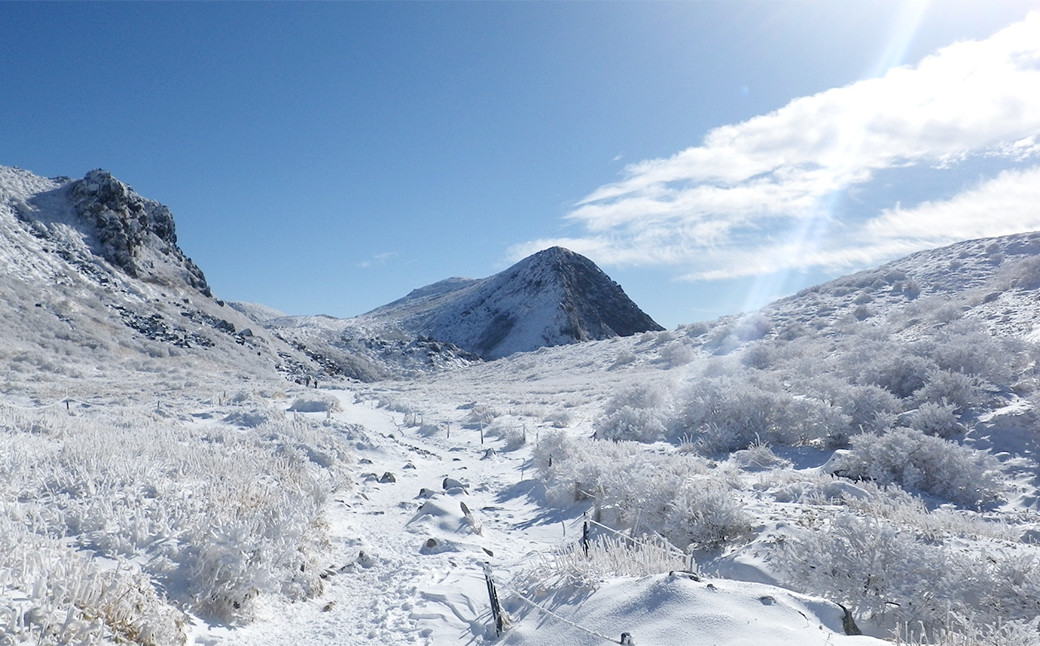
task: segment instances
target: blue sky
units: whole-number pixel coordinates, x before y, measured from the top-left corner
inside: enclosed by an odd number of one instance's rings
[[[561,244],[592,258],[652,316],[667,327],[745,310],[817,282],[950,241],[1040,229],[1040,19],[1040,2],[812,2],[733,2],[610,3],[0,3],[5,35],[0,41],[0,163],[49,176],[79,176],[98,166],[173,209],[180,243],[222,298],[259,302],[295,314],[356,315],[448,276],[484,277],[547,245]]]

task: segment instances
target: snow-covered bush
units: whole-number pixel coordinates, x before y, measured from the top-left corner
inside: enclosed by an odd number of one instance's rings
[[[610,399],[604,409],[605,415],[596,422],[596,437],[609,440],[629,440],[645,442],[653,442],[667,439],[667,430],[664,419],[669,406],[667,390],[663,388],[644,385],[638,385],[623,390]]]
[[[3,643],[86,644],[109,642],[163,645],[184,643],[187,615],[166,603],[149,579],[134,564],[117,569],[109,568],[81,553],[61,539],[41,535],[31,529],[47,521],[29,516],[21,505],[5,505],[0,510],[0,634],[4,635]]]
[[[944,399],[941,403],[925,402],[918,409],[909,412],[907,416],[909,427],[927,434],[947,439],[963,433],[964,428],[955,414],[956,406],[952,404],[947,404]]]
[[[646,452],[640,444],[569,438],[562,433],[544,434],[534,450],[534,462],[546,487],[547,498],[555,504],[565,506],[584,501],[591,502],[599,520],[616,528],[632,528],[659,533],[682,550],[691,545],[712,549],[745,539],[750,533],[751,520],[735,495],[735,490],[722,474],[709,472],[705,462],[687,454],[663,454]]]
[[[963,373],[938,369],[929,372],[925,385],[916,393],[914,399],[920,402],[935,404],[951,405],[954,412],[962,412],[982,400],[975,378]]]
[[[774,345],[766,342],[755,342],[749,344],[745,349],[740,358],[741,362],[745,367],[764,370],[773,365],[776,360],[776,350]]]
[[[291,405],[288,410],[292,412],[315,413],[324,413],[342,411],[342,406],[338,399],[330,395],[318,393],[319,394],[310,394],[296,398]]]
[[[693,361],[696,356],[696,352],[692,346],[682,338],[662,346],[659,350],[660,363],[667,368],[674,368],[686,365]]]
[[[767,444],[761,443],[755,443],[748,448],[734,452],[731,456],[731,461],[744,470],[751,471],[758,471],[771,469],[779,467],[790,466],[790,461],[777,456]]]
[[[867,479],[882,485],[897,484],[905,489],[916,491],[968,507],[979,507],[1002,499],[1009,486],[1002,464],[987,452],[974,449],[908,428],[899,427],[882,435],[860,434],[851,439],[852,449],[832,462],[834,473],[854,479]]]
[[[596,424],[596,437],[606,440],[628,440],[644,442],[655,442],[667,439],[668,432],[660,413],[657,409],[635,408],[627,405],[615,410],[599,420]]]
[[[888,353],[880,354],[869,363],[863,367],[860,377],[859,384],[875,384],[887,390],[897,397],[904,399],[909,397],[925,386],[930,372],[936,368],[935,363],[929,359],[906,353],[898,347]]]
[[[871,384],[869,385],[851,385],[835,393],[837,404],[845,414],[849,416],[849,430],[862,432],[879,433],[889,430],[895,425],[899,412],[903,409],[899,399],[889,391],[879,386]],[[846,444],[849,437],[837,438],[837,434],[831,433],[835,438],[844,440],[834,444],[840,446]]]
[[[676,413],[670,424],[673,439],[686,437],[697,442],[703,452],[709,454],[724,453],[747,448],[756,442],[792,446],[846,434],[850,419],[838,408],[822,400],[789,394],[775,383],[753,381],[731,377],[698,380],[678,396]]]
[[[959,320],[944,327],[931,338],[919,341],[912,346],[912,351],[921,356],[927,357],[943,370],[962,373],[998,386],[1003,386],[1009,383],[1012,370],[1015,366],[1014,343],[993,336],[977,320]]]
[[[968,623],[979,626],[999,626],[1010,621],[1021,623],[1032,622],[1037,613],[1035,600],[1040,593],[1040,552],[1031,548],[1005,549],[980,551],[957,549],[956,543],[919,541],[895,524],[875,519],[862,519],[850,513],[840,513],[821,527],[799,530],[779,544],[777,559],[782,581],[796,589],[812,592],[847,605],[859,616],[866,616],[880,626],[892,629],[907,624],[922,628],[929,633],[957,630],[955,618],[970,618]]]
[[[527,442],[527,434],[525,424],[523,420],[519,418],[511,416],[502,416],[493,420],[490,425],[485,428],[484,433],[486,437],[497,437],[503,441],[502,449],[506,451],[513,451],[522,447]]]
[[[945,625],[929,630],[917,623],[908,622],[896,628],[895,643],[900,646],[1035,646],[1040,638],[1039,618],[1031,620],[999,621],[995,623],[980,623],[975,619],[965,618],[951,612]]]

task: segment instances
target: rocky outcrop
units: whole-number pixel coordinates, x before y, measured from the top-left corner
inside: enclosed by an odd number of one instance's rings
[[[141,197],[106,171],[98,169],[89,172],[83,179],[72,182],[68,187],[73,207],[80,219],[93,228],[98,253],[110,263],[134,278],[142,277],[142,268],[138,262],[140,248],[150,244],[159,252],[183,267],[186,279],[191,286],[209,297],[210,290],[202,271],[178,248],[173,217],[169,209],[158,202]]]

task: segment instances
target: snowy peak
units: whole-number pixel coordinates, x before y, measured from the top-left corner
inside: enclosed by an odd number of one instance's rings
[[[412,334],[426,336],[453,344],[486,359],[497,359],[514,353],[570,343],[628,335],[662,328],[631,301],[621,288],[589,259],[561,247],[553,247],[524,259],[501,273],[482,280],[450,279],[412,292],[409,296],[369,313],[365,318],[396,326]]]

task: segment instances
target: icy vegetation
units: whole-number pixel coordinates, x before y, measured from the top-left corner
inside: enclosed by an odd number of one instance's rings
[[[320,317],[293,319],[258,305],[228,306],[208,295],[202,275],[179,253],[162,208],[96,172],[77,183],[0,167],[0,323],[0,607],[0,644],[317,644],[575,646],[630,641],[636,644],[910,644],[1022,646],[1040,643],[1040,521],[1036,480],[1040,445],[1040,233],[961,243],[824,284],[746,316],[481,359],[440,338],[387,335],[385,326],[343,340],[344,323]],[[437,298],[471,283],[450,282],[415,296]]]

